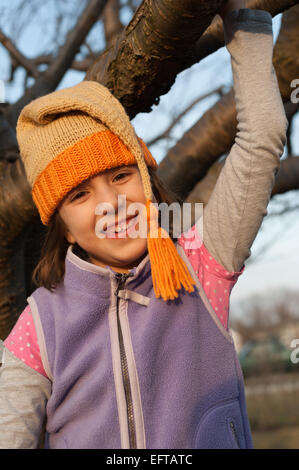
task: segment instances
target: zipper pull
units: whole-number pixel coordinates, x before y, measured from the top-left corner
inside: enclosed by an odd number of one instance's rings
[[[132,273],[117,273],[116,272],[115,277],[117,281],[117,287],[115,291],[115,295],[117,298],[119,290],[121,290],[121,289],[125,283],[128,277],[131,277],[135,275]]]

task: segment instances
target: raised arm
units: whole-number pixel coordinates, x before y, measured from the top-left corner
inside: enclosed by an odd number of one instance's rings
[[[237,117],[237,132],[235,140],[203,215],[203,240],[206,247],[213,257],[228,271],[239,271],[250,254],[250,249],[265,215],[280,162],[286,140],[287,121],[272,61],[273,47],[272,17],[268,12],[243,8],[244,0],[229,0],[219,12],[223,20],[226,47],[231,56]]]

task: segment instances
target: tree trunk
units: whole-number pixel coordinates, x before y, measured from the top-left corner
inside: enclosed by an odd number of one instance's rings
[[[20,312],[20,307],[25,307],[26,294],[25,287],[24,252],[26,236],[29,227],[28,223],[32,218],[34,212],[27,181],[24,177],[24,169],[19,159],[15,164],[11,164],[4,161],[0,161],[0,274],[0,337],[5,338],[16,320]]]

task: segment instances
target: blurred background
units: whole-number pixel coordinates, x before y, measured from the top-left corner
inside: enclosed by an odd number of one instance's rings
[[[247,260],[245,270],[232,291],[231,300],[230,323],[245,379],[248,408],[255,448],[299,448],[299,408],[296,402],[299,386],[299,349],[296,357],[296,348],[299,342],[299,189],[293,189],[272,196],[268,208],[268,212],[252,248],[252,256]],[[0,79],[4,85],[1,90],[2,102],[7,105],[17,103],[37,79],[30,74],[30,65],[41,72],[47,69],[50,60],[64,44],[87,7],[88,0],[59,0],[16,0],[12,2],[0,0]],[[220,48],[178,75],[169,92],[160,97],[159,103],[149,112],[140,112],[131,120],[138,134],[146,143],[159,164],[167,154],[193,125],[230,90],[233,84],[230,57],[225,47]],[[80,65],[88,58],[90,64],[107,46],[109,39],[107,28],[109,15],[114,15],[117,34],[127,25],[141,2],[132,0],[108,0],[106,7],[106,24],[103,15],[93,25],[76,53],[77,67],[68,67],[56,88],[62,88],[76,84],[84,78],[87,69]],[[291,118],[287,145],[282,159],[295,158],[299,155],[299,112],[294,112]],[[281,12],[273,18],[274,43],[279,36],[283,16]],[[28,68],[24,60],[29,60]],[[17,51],[21,56],[18,61]]]

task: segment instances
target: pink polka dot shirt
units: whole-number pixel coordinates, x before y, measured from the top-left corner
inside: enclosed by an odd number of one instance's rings
[[[242,274],[245,267],[239,272],[229,272],[223,267],[212,257],[200,238],[195,224],[190,229],[178,239],[178,243],[182,246],[209,300],[210,304],[224,327],[227,328],[228,324],[229,299],[231,291],[237,280],[240,274]],[[26,306],[10,334],[4,342],[5,347],[30,367],[46,377],[48,377],[44,369],[42,362],[35,328],[29,304]]]
[[[31,310],[28,304],[22,313],[10,334],[4,342],[5,347],[10,350],[13,354],[19,358],[30,367],[47,377],[47,375],[43,367],[41,359],[39,345],[38,346],[37,336],[32,315],[31,314]]]

